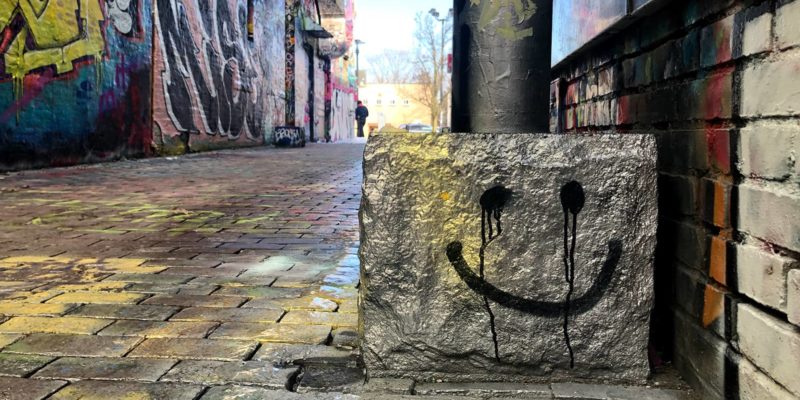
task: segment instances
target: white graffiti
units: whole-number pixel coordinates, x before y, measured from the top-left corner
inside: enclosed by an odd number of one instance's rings
[[[355,137],[355,110],[356,102],[353,95],[343,91],[335,89],[333,93],[331,104],[331,125],[330,134],[331,140],[335,142]]]
[[[111,20],[116,30],[117,30],[121,33],[128,35],[133,33],[136,23],[136,7],[135,0],[106,0],[106,14]]]

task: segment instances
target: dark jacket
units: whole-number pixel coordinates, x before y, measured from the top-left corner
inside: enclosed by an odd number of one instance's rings
[[[362,105],[358,106],[355,112],[355,116],[357,120],[365,120],[369,116],[369,112],[366,106]]]

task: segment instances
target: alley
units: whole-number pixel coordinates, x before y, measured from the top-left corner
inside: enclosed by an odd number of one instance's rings
[[[289,397],[286,388],[303,392],[325,385],[325,368],[335,368],[345,382],[361,379],[355,362],[356,290],[358,279],[358,222],[363,144],[312,145],[298,150],[252,149],[24,172],[0,176],[0,347],[0,399],[150,398],[199,399]]]

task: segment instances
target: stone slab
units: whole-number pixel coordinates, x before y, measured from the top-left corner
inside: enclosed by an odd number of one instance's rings
[[[146,305],[133,305],[101,304],[86,304],[68,314],[74,316],[109,319],[138,320],[163,321],[167,319],[172,315],[176,313],[181,308],[168,306]]]
[[[195,308],[188,308],[171,317],[169,321],[206,321],[229,322],[262,322],[273,323],[278,321],[284,313],[282,309],[230,308],[219,308],[197,307]]]
[[[177,338],[155,338],[146,340],[129,354],[128,357],[158,358],[169,358],[226,361],[238,361],[243,360],[250,356],[255,350],[257,343],[253,341],[231,340],[220,340]]]
[[[656,144],[653,135],[549,135],[379,134],[371,137],[364,155],[364,192],[361,211],[361,296],[364,356],[371,377],[488,381],[575,379],[643,384],[649,372],[647,353],[650,314],[653,303],[653,262],[657,216],[656,181]]]
[[[53,360],[53,357],[22,354],[4,353],[0,353],[0,376],[24,377],[37,370]]]
[[[363,368],[337,366],[333,365],[311,364],[306,366],[300,378],[295,391],[299,393],[320,392],[358,393],[362,390],[365,382],[365,374]]]
[[[175,360],[152,359],[105,358],[62,357],[34,374],[33,378],[77,380],[86,379],[132,381],[156,381],[176,364]]]
[[[48,399],[55,400],[125,399],[158,399],[181,400],[194,400],[203,391],[204,387],[200,385],[193,385],[166,383],[145,383],[90,381],[81,381],[72,384],[62,389]]]
[[[342,365],[346,364],[355,365],[358,360],[357,354],[353,352],[336,348],[331,346],[317,345],[287,344],[275,343],[264,343],[254,356],[254,360],[267,361],[275,365],[302,365],[310,363],[321,364],[335,364]]]
[[[219,324],[215,322],[184,322],[162,321],[152,321],[122,320],[116,322],[99,332],[97,336],[132,336],[154,338],[204,338]]]
[[[190,360],[181,362],[161,379],[162,381],[194,383],[212,385],[234,384],[234,383],[266,387],[274,389],[285,389],[292,376],[298,373],[298,367],[278,368],[269,363],[256,361],[239,362],[206,361]]]
[[[295,343],[306,344],[323,344],[327,341],[331,331],[330,326],[312,325],[291,325],[260,323],[244,323],[232,322],[230,323],[224,323],[211,334],[211,339],[226,339],[257,340],[263,342]]]
[[[4,352],[23,354],[36,354],[58,356],[108,357],[121,357],[142,340],[141,338],[123,337],[103,337],[84,335],[50,334],[32,334],[16,342],[4,349]]]
[[[67,382],[61,381],[44,381],[20,378],[6,377],[0,377],[0,399],[7,400],[36,400],[43,399],[60,388],[67,384]]]

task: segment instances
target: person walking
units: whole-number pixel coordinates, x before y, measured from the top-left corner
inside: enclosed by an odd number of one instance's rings
[[[367,117],[369,116],[369,112],[367,107],[363,105],[362,101],[358,101],[356,110],[355,115],[356,120],[358,125],[358,130],[357,137],[364,137],[364,126],[366,122]]]

